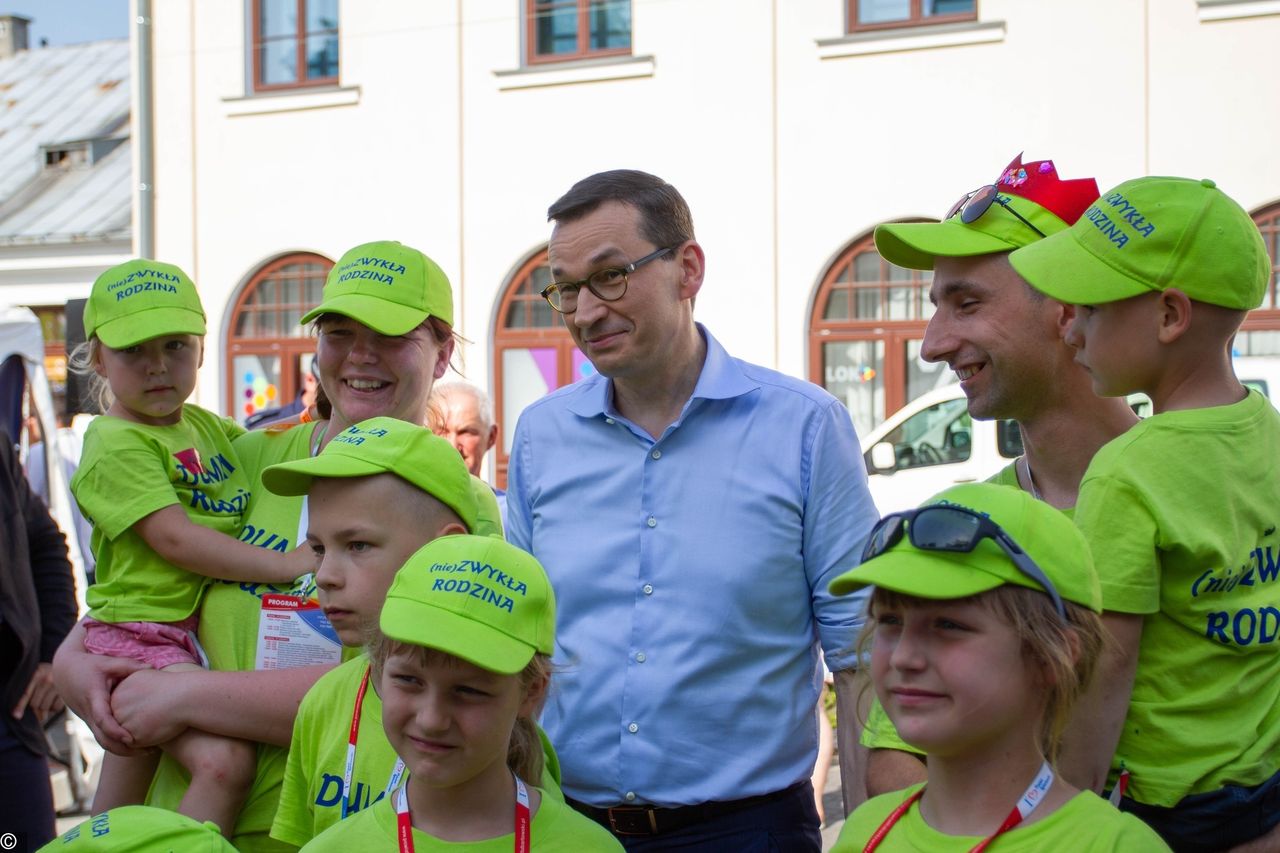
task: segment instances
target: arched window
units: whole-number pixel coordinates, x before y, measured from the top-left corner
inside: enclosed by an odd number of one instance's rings
[[[871,233],[852,242],[828,268],[817,291],[810,322],[809,376],[847,405],[859,434],[864,434],[910,400],[935,387],[954,381],[954,376],[945,364],[929,364],[919,358],[920,345],[933,307],[927,296],[933,273],[905,269],[887,262],[877,254]]]
[[[594,368],[573,343],[561,316],[553,310],[539,292],[551,281],[546,249],[535,253],[519,267],[504,292],[497,315],[494,336],[494,396],[495,416],[499,425],[499,439],[496,449],[496,480],[499,488],[505,488],[507,468],[516,421],[525,407],[557,388],[594,373]]]
[[[1261,232],[1272,261],[1272,273],[1268,289],[1260,307],[1251,312],[1244,322],[1234,342],[1234,350],[1237,355],[1280,355],[1280,201],[1256,210],[1253,217]]]
[[[233,306],[227,344],[226,413],[242,422],[256,412],[286,405],[294,401],[301,389],[301,380],[314,354],[314,339],[307,328],[299,325],[301,316],[320,302],[324,280],[334,261],[312,253],[295,253],[278,258],[266,264],[252,276]]]

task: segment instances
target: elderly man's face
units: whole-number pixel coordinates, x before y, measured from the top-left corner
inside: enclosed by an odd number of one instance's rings
[[[563,317],[567,328],[579,349],[589,358],[598,372],[613,379],[659,374],[670,356],[675,340],[693,324],[688,295],[681,292],[682,268],[675,254],[656,259],[629,274],[627,292],[617,301],[603,301],[584,287],[579,291],[576,311]],[[633,207],[617,202],[607,202],[587,215],[555,226],[549,245],[549,261],[554,281],[578,281],[608,267],[621,267],[660,249],[640,234],[640,213]]]
[[[1052,395],[1055,378],[1064,365],[1070,365],[1070,352],[1063,341],[1055,320],[1062,307],[1051,300],[1038,298],[1010,265],[1006,253],[966,258],[937,258],[930,297],[938,309],[930,321],[920,353],[926,361],[945,361],[956,374],[968,399],[969,414],[978,419],[1011,418],[1023,420],[1039,411],[1040,401]]]
[[[441,421],[434,432],[452,443],[462,456],[471,474],[479,476],[485,453],[497,442],[497,425],[487,424],[481,417],[474,397],[467,393],[454,393],[441,400]]]

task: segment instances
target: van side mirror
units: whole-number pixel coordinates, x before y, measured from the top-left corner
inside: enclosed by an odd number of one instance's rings
[[[896,469],[897,459],[895,448],[891,442],[881,442],[872,446],[870,455],[873,468],[877,471],[892,471]]]

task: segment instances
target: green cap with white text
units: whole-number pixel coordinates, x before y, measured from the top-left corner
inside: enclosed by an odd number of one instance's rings
[[[987,483],[971,483],[953,487],[927,500],[922,506],[949,505],[965,508],[995,522],[1037,564],[1064,600],[1075,602],[1096,612],[1102,611],[1100,583],[1087,542],[1066,514],[1014,487]],[[834,595],[843,595],[869,585],[920,598],[940,600],[966,598],[1010,583],[1044,592],[1040,584],[1020,570],[1003,548],[990,538],[983,538],[971,552],[923,550],[915,547],[907,534],[887,550],[836,578],[828,586]]]
[[[1213,181],[1171,177],[1146,177],[1124,182],[1102,196],[1071,229],[1015,252],[1010,259],[1014,269],[1039,291],[1068,304],[1103,304],[1176,287],[1193,300],[1237,310],[1250,310],[1260,305],[1272,273],[1272,263],[1257,225],[1240,205],[1221,191]]]
[[[909,269],[932,270],[937,257],[969,257],[1008,252],[1064,230],[1098,197],[1098,186],[1093,178],[1060,180],[1052,160],[1043,160],[1023,164],[1020,153],[987,189],[994,188],[995,198],[980,216],[967,223],[963,221],[960,202],[949,217],[940,222],[889,223],[878,226],[875,231],[876,250],[889,262]],[[964,197],[963,202],[980,192]]]
[[[391,639],[443,651],[493,672],[512,674],[522,672],[536,653],[550,655],[554,652],[555,602],[552,586],[542,566],[531,554],[495,537],[454,535],[437,538],[412,555],[395,576],[380,616],[380,631]]]
[[[274,494],[286,496],[305,495],[316,478],[349,478],[391,473],[405,480],[450,507],[470,531],[477,528],[478,508],[471,476],[461,456],[451,444],[424,427],[390,417],[378,417],[363,421],[335,435],[316,456],[270,466],[262,472],[263,485]]]
[[[418,327],[429,317],[436,317],[449,326],[453,326],[453,304],[451,284],[442,269],[421,251],[394,241],[377,241],[357,246],[345,253],[329,273],[324,286],[321,304],[302,316],[301,323],[307,324],[323,314],[332,313],[349,317],[384,335],[393,336],[403,335]]]
[[[195,285],[187,274],[175,265],[139,258],[110,267],[95,280],[85,306],[83,320],[86,339],[96,336],[103,344],[114,349],[123,349],[157,337],[184,334],[203,336],[206,331],[205,314]]]
[[[236,848],[221,835],[217,825],[210,821],[203,823],[173,811],[149,806],[131,805],[120,807],[89,817],[40,848],[39,853],[127,853],[235,853]]]

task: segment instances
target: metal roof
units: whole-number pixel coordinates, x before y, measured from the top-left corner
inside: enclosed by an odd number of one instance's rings
[[[71,242],[129,237],[131,227],[132,179],[131,145],[128,139],[130,111],[130,47],[127,38],[74,45],[26,50],[0,62],[0,244]],[[81,164],[70,158],[64,164],[46,168],[44,151],[83,141],[85,152],[92,147],[96,156]],[[89,146],[89,140],[123,140],[116,144]]]

